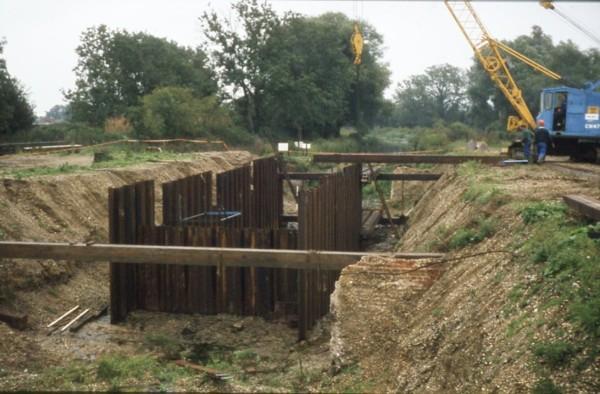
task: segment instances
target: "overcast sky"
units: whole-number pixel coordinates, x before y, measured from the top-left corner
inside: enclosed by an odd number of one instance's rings
[[[55,104],[64,104],[61,90],[74,87],[74,68],[77,61],[75,51],[81,32],[88,27],[101,24],[134,32],[139,31],[173,40],[183,45],[197,46],[203,39],[198,18],[205,9],[214,8],[224,17],[230,17],[229,0],[80,0],[0,0],[0,37],[7,40],[4,56],[10,73],[24,85],[39,114],[43,114]],[[472,52],[442,1],[273,1],[272,5],[278,11],[292,10],[305,15],[317,15],[330,11],[343,12],[351,18],[362,18],[374,26],[384,36],[385,60],[390,66],[393,82],[388,92],[388,97],[398,82],[411,75],[420,73],[430,65],[448,63],[461,67],[470,66]],[[498,39],[511,39],[519,35],[530,33],[532,25],[537,24],[557,42],[571,40],[584,49],[595,47],[595,42],[570,25],[554,12],[543,9],[536,1],[520,1],[506,2],[476,1],[473,5],[490,33]],[[575,2],[557,1],[557,5],[562,12],[590,29],[596,36],[600,36],[600,2]]]

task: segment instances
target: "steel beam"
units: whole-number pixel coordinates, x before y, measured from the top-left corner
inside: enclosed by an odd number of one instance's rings
[[[364,153],[318,153],[313,155],[313,162],[318,163],[393,163],[399,164],[416,163],[445,164],[457,164],[469,161],[476,161],[487,164],[498,164],[507,157],[502,156],[477,156],[473,155],[469,156],[433,155],[403,154]]]

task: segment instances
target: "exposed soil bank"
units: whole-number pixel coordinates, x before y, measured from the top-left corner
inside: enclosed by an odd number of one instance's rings
[[[205,171],[219,172],[236,167],[252,158],[251,153],[241,151],[209,152],[195,154],[194,159],[190,161],[159,163],[150,163],[117,169],[106,169],[66,175],[34,177],[22,180],[10,179],[0,179],[0,239],[27,241],[58,241],[79,242],[91,239],[97,242],[106,242],[108,233],[107,202],[108,188],[148,179],[155,179],[157,221],[161,222],[161,183]],[[62,262],[58,263],[50,261],[22,262],[15,264],[4,259],[0,264],[1,289],[17,289],[32,288],[61,278],[72,273],[72,265]]]
[[[526,276],[515,257],[519,242],[530,237],[519,213],[520,205],[534,201],[559,201],[563,194],[578,193],[600,198],[598,184],[570,173],[558,173],[547,166],[498,168],[467,165],[444,168],[447,174],[431,185],[416,184],[414,196],[424,193],[412,211],[408,227],[398,247],[403,251],[446,251],[450,260],[418,269],[429,262],[403,262],[367,259],[343,271],[332,300],[332,322],[326,319],[306,342],[296,343],[294,329],[260,319],[229,316],[197,316],[134,312],[124,324],[112,325],[104,318],[89,324],[77,333],[46,335],[44,325],[74,305],[89,305],[108,300],[107,264],[80,265],[47,261],[13,263],[5,260],[0,262],[0,282],[5,288],[0,306],[12,305],[30,315],[30,329],[18,332],[0,323],[0,389],[175,390],[247,392],[265,391],[424,392],[529,392],[537,379],[530,346],[549,332],[547,322],[559,322],[560,306],[547,310],[544,324],[537,320],[545,300],[534,296],[521,306],[511,300],[516,284],[535,285],[537,278]],[[155,179],[157,187],[165,181],[208,170],[218,171],[232,167],[252,158],[244,151],[199,154],[197,161],[186,163],[160,163],[129,168],[22,180],[2,180],[0,186],[0,229],[7,239],[28,240],[80,241],[89,236],[106,241],[106,188],[145,179]],[[557,381],[571,392],[591,392],[590,387],[599,386],[598,358],[594,364],[575,374],[571,369],[560,372]],[[233,380],[217,383],[200,374],[175,370],[172,361],[182,356],[231,374]],[[488,231],[476,242],[468,239],[450,248],[461,229],[480,228],[484,222]],[[136,371],[136,365],[160,368],[157,373],[144,372],[135,377],[117,369],[120,356],[140,363],[126,364],[127,370]],[[106,366],[112,366],[113,378],[107,377]]]
[[[515,254],[519,254],[518,245],[529,236],[519,212],[520,206],[535,201],[560,201],[564,194],[579,193],[600,198],[600,189],[588,178],[559,173],[546,166],[497,168],[476,166],[470,164],[447,170],[443,177],[427,190],[412,212],[408,228],[401,241],[399,249],[403,251],[447,251],[449,260],[438,267],[445,272],[430,286],[419,286],[419,282],[400,270],[380,269],[378,261],[370,272],[367,267],[374,262],[365,261],[344,270],[333,297],[332,349],[337,362],[341,364],[356,362],[375,391],[424,392],[529,392],[539,379],[531,349],[533,343],[546,337],[552,324],[564,324],[564,309],[551,308],[542,313],[542,307],[547,301],[539,296],[530,298],[524,305],[515,305],[514,296],[518,284],[525,282],[524,289],[536,284],[536,278],[524,277],[525,273]],[[567,370],[558,374],[555,381],[571,391],[590,392],[590,387],[600,387],[600,376],[598,360],[583,371]],[[478,230],[472,238],[456,236],[466,229]],[[589,257],[600,261],[599,255]]]

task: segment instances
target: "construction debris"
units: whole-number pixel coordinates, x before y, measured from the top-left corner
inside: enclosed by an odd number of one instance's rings
[[[65,318],[80,307],[77,305],[74,307],[66,312],[55,320],[49,324],[48,323],[47,328],[51,328],[52,327],[59,322]]]
[[[84,318],[79,321],[75,324],[70,327],[70,332],[75,332],[79,330],[79,329],[89,322],[98,318],[102,316],[108,312],[108,306],[109,305],[105,304],[96,311],[95,313],[89,314]]]
[[[90,308],[87,308],[81,313],[73,319],[59,331],[63,332],[65,331],[70,327],[74,324],[74,323],[88,312],[89,312]]]

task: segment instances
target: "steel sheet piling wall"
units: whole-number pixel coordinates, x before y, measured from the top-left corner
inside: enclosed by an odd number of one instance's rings
[[[218,174],[216,178],[216,206],[212,204],[213,187],[212,173],[206,172],[163,184],[163,225],[156,226],[154,215],[154,192],[153,181],[141,182],[109,190],[109,230],[111,243],[130,243],[199,246],[355,251],[359,249],[361,220],[361,166],[354,165],[322,178],[318,187],[301,191],[298,218],[299,231],[280,229],[283,209],[282,186],[275,157],[257,159],[251,164]],[[329,299],[339,272],[264,268],[208,267],[196,267],[176,265],[111,263],[111,323],[123,320],[129,311],[136,309],[184,313],[255,315],[270,318],[275,317],[298,321],[300,339],[305,338],[308,331],[329,309]],[[187,220],[183,220],[215,209],[240,212],[240,216],[225,221]]]
[[[120,243],[127,244],[144,243],[142,233],[138,230],[145,226],[154,226],[154,181],[143,181],[118,188],[109,188],[109,243]],[[134,264],[118,263],[110,263],[111,310],[111,322],[117,322],[123,320],[129,311],[137,308],[139,300],[131,283],[136,283],[144,270],[144,266],[138,266]]]
[[[211,207],[212,193],[212,172],[206,172],[195,175],[162,184],[163,200],[163,223],[170,225],[180,223],[182,219],[208,211]]]
[[[360,236],[362,209],[361,178],[361,165],[352,165],[339,172],[321,178],[317,188],[301,190],[299,199],[298,226],[299,226],[298,239],[299,248],[307,250],[324,250],[355,251],[360,249]],[[339,271],[330,271],[322,272],[311,270],[303,270],[298,275],[298,290],[299,338],[304,339],[308,331],[318,319],[329,312],[329,298],[334,289],[335,282],[339,275]]]

